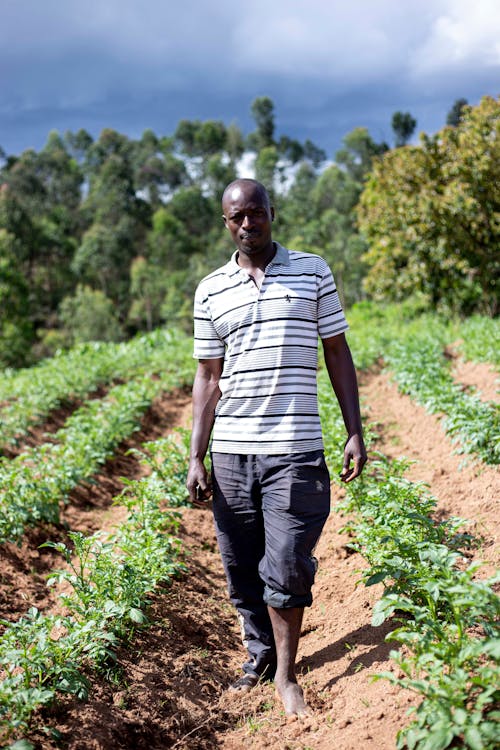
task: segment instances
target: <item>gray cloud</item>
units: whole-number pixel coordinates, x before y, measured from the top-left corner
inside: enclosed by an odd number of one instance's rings
[[[402,3],[395,0],[303,0],[256,0],[241,7],[228,0],[187,0],[177,3],[155,0],[2,0],[2,22],[0,28],[0,145],[12,152],[44,143],[48,130],[85,127],[95,134],[106,125],[136,136],[147,126],[163,133],[172,132],[181,117],[236,119],[245,130],[251,127],[248,111],[253,97],[266,93],[275,100],[278,129],[296,137],[309,137],[332,153],[343,135],[357,125],[367,125],[376,137],[390,138],[390,115],[397,109],[410,110],[419,121],[419,128],[431,131],[441,126],[454,99],[463,96],[474,104],[485,93],[496,95],[500,78],[500,19],[495,0],[422,0]]]

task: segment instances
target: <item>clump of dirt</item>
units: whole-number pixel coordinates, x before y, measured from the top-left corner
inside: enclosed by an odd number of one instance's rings
[[[25,615],[29,608],[35,607],[41,610],[47,609],[52,601],[52,592],[47,587],[46,582],[47,576],[52,569],[60,564],[61,557],[53,550],[39,546],[49,538],[57,542],[64,537],[64,532],[54,526],[47,525],[43,528],[28,529],[19,544],[9,543],[1,544],[0,571],[0,617],[12,621],[16,620]]]

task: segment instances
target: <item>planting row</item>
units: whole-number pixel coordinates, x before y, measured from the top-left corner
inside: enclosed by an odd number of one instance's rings
[[[464,334],[463,344],[472,342],[474,332],[482,331],[483,336],[478,338],[483,341],[487,331],[491,336],[498,332],[498,323],[480,318],[464,324],[461,328],[443,321],[436,316],[423,316],[412,321],[405,322],[397,318],[399,308],[382,310],[360,307],[355,316],[352,337],[353,354],[358,367],[365,369],[371,366],[383,351],[384,363],[397,382],[400,391],[409,395],[429,411],[443,416],[443,427],[457,446],[458,451],[476,455],[487,464],[498,464],[500,460],[500,406],[492,402],[484,402],[473,393],[468,393],[452,379],[449,360],[443,355],[445,347],[460,329]],[[367,309],[373,317],[372,326],[368,326]],[[469,354],[476,349],[469,349]]]
[[[190,345],[189,340],[180,333],[158,329],[152,333],[137,337],[126,343],[119,344],[98,342],[85,344],[46,360],[33,368],[16,371],[6,371],[0,378],[0,446],[24,435],[30,427],[44,419],[55,408],[74,399],[85,397],[97,388],[117,380],[128,380],[144,374],[163,372],[167,365],[176,359],[183,360]]]
[[[112,388],[105,399],[90,401],[68,418],[65,427],[55,434],[56,443],[47,443],[35,449],[29,450],[12,460],[0,459],[0,543],[7,540],[12,541],[19,539],[27,525],[37,524],[41,521],[59,522],[59,503],[65,500],[72,489],[81,482],[90,478],[112,453],[119,443],[139,426],[140,418],[160,391],[190,382],[190,367],[186,361],[184,372],[178,362],[178,373],[172,374],[167,372],[162,378],[154,379],[146,376]]]
[[[186,473],[178,473],[180,463],[186,468],[187,442],[179,443],[171,438],[159,442],[156,453],[168,453],[172,458],[172,471],[165,465],[160,474],[154,470],[148,477],[129,482],[115,501],[128,507],[128,519],[111,535],[70,533],[71,547],[63,543],[45,543],[61,553],[66,563],[65,569],[53,572],[48,581],[48,586],[65,582],[68,593],[60,594],[66,614],[59,616],[43,614],[34,608],[18,622],[0,621],[5,628],[0,638],[0,672],[3,676],[0,686],[0,742],[15,741],[12,747],[32,748],[31,744],[19,737],[29,729],[33,712],[38,708],[51,704],[59,694],[71,694],[84,700],[90,689],[89,670],[112,666],[116,658],[116,649],[122,642],[129,643],[137,627],[147,625],[148,595],[160,585],[168,584],[176,574],[186,569],[179,557],[180,541],[172,535],[179,523],[179,512],[165,509],[166,504],[179,504],[179,497],[187,498],[184,486]],[[141,457],[150,461],[155,444],[148,444],[148,454]]]
[[[469,565],[463,553],[475,543],[470,535],[461,531],[464,522],[456,517],[438,523],[433,516],[436,502],[423,484],[409,482],[404,476],[406,461],[390,461],[380,455],[379,460],[368,465],[363,475],[347,488],[347,500],[337,509],[351,516],[344,529],[354,538],[350,545],[364,556],[370,566],[361,574],[365,585],[384,583],[384,594],[374,607],[372,624],[376,626],[392,615],[397,627],[386,639],[404,644],[404,650],[390,652],[401,673],[400,677],[391,672],[377,675],[416,692],[422,698],[413,723],[399,733],[396,747],[423,750],[443,750],[457,743],[472,750],[493,750],[497,736],[500,671],[500,652],[498,634],[499,600],[494,591],[495,578],[488,581],[475,580],[478,564]],[[335,398],[323,371],[320,380],[320,400],[326,440],[326,454],[330,461],[338,453],[338,445],[342,443],[344,430]]]
[[[443,355],[441,346],[428,335],[420,335],[392,343],[386,356],[387,365],[393,373],[400,390],[422,404],[429,413],[444,414],[443,425],[447,433],[456,444],[459,452],[475,454],[487,464],[500,464],[500,405],[492,402],[483,402],[478,397],[463,390],[453,379],[449,371],[449,363]]]

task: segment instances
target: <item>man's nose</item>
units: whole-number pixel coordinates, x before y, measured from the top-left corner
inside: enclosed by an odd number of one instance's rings
[[[243,219],[242,226],[244,228],[248,228],[253,225],[253,221],[251,215],[249,215],[245,214]]]

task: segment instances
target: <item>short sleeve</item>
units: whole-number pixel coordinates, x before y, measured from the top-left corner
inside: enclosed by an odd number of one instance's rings
[[[332,273],[327,264],[324,261],[321,276],[318,287],[318,330],[319,336],[323,339],[337,335],[347,330],[348,326],[341,304]]]
[[[196,290],[194,302],[194,346],[193,357],[199,359],[215,359],[224,357],[225,349],[224,343],[218,335],[214,326],[210,313],[208,291],[206,285],[201,283]]]

